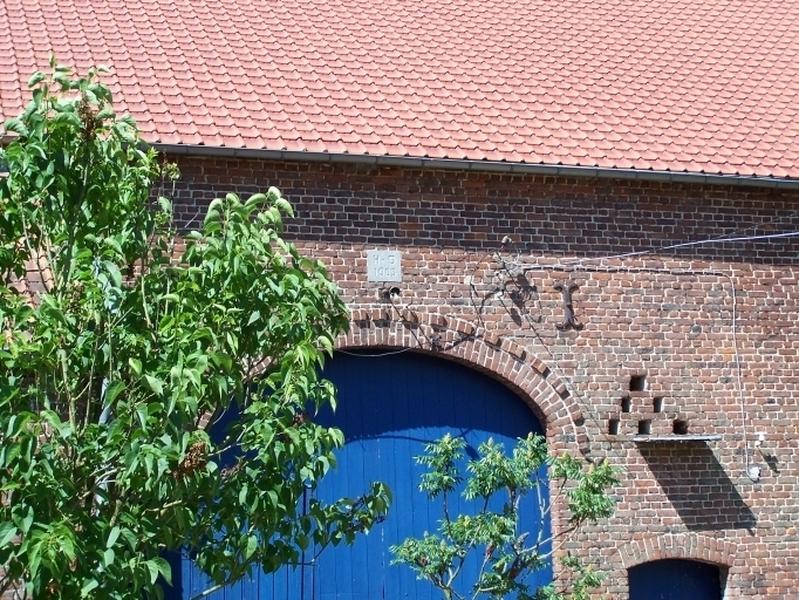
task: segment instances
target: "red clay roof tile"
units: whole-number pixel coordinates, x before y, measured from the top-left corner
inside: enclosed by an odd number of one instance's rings
[[[50,51],[82,71],[95,64],[107,64],[115,70],[108,78],[118,103],[137,118],[147,138],[153,142],[342,153],[360,153],[682,171],[799,177],[799,37],[794,24],[799,22],[799,1],[784,2],[778,11],[769,0],[653,0],[562,0],[558,2],[450,0],[422,3],[352,0],[180,0],[166,4],[143,0],[110,0],[106,4],[74,0],[52,3],[0,0],[0,119],[18,115],[28,95],[23,86],[34,68],[45,68]],[[474,31],[500,32],[475,44]]]

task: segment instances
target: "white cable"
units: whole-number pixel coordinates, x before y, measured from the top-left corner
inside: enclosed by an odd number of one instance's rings
[[[393,351],[388,351],[380,353],[372,354],[368,354],[357,352],[348,351],[343,349],[337,349],[336,352],[355,357],[362,358],[379,358],[387,356],[396,355],[415,350],[415,348],[408,347]]]
[[[606,270],[633,271],[642,270],[664,272],[677,275],[684,274],[698,274],[724,276],[730,284],[732,304],[731,326],[737,387],[741,420],[746,476],[753,481],[757,480],[750,472],[751,460],[748,441],[748,423],[737,328],[737,293],[733,273],[709,270],[654,268],[640,269],[619,266],[619,267],[605,267]],[[585,263],[634,257],[683,248],[712,244],[764,240],[785,239],[799,237],[799,231],[781,232],[781,233],[744,236],[721,237],[698,240],[643,250],[600,257],[581,258],[558,264],[542,265],[518,265],[524,270],[566,270],[581,269]],[[593,270],[599,267],[588,267]]]
[[[764,240],[786,238],[799,237],[799,231],[793,231],[774,234],[767,234],[747,236],[712,238],[681,243],[643,250],[601,257],[591,257],[572,260],[570,264],[581,264],[585,262],[589,262],[632,257],[650,254],[665,251],[701,245],[746,241]]]

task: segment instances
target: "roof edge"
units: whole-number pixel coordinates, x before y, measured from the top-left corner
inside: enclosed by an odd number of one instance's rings
[[[501,173],[586,177],[663,182],[794,189],[799,189],[799,179],[789,178],[765,177],[650,170],[526,163],[399,156],[256,149],[184,144],[153,143],[152,146],[166,154],[203,157],[208,156],[345,164],[352,164]]]

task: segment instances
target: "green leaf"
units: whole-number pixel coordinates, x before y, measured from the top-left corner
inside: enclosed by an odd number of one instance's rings
[[[145,379],[149,388],[157,395],[160,396],[163,394],[163,382],[159,378],[149,375],[145,375]]]
[[[247,537],[247,542],[245,552],[245,556],[248,560],[254,555],[258,547],[258,541],[257,536],[251,535]]]
[[[120,526],[114,526],[109,533],[108,538],[106,542],[106,548],[111,548],[116,542],[120,535],[121,531]]]
[[[142,372],[142,361],[132,357],[128,359],[128,363],[131,369],[136,376],[141,376]]]
[[[121,287],[122,283],[122,276],[120,271],[117,265],[110,261],[105,261],[104,265],[111,279],[113,286],[117,288]]]
[[[154,584],[157,580],[159,576],[163,577],[167,584],[171,585],[171,568],[168,562],[164,559],[160,557],[156,557],[146,561],[145,564],[150,576],[150,583]]]
[[[112,548],[107,548],[103,553],[103,566],[107,567],[113,564],[115,557],[115,553]]]
[[[293,208],[289,202],[282,198],[281,198],[276,201],[276,207],[282,212],[292,217],[294,216]]]
[[[33,507],[29,505],[25,516],[18,519],[16,519],[16,523],[22,535],[27,535],[33,523],[34,517]]]
[[[28,81],[27,85],[30,89],[37,85],[45,79],[45,74],[37,71],[31,77]]]
[[[0,525],[0,548],[5,547],[10,541],[14,539],[17,534],[17,528],[13,523],[9,522],[2,522]]]
[[[98,588],[100,584],[96,579],[90,579],[83,585],[80,591],[82,598],[86,598],[90,597],[91,592]]]
[[[116,381],[107,386],[104,402],[107,405],[112,405],[115,401],[119,395],[125,388],[125,384],[120,381]]]

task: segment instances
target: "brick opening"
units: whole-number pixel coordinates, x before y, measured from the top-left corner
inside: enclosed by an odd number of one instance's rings
[[[638,392],[646,390],[646,375],[634,375],[630,377],[629,390]]]
[[[688,421],[681,419],[677,419],[673,421],[673,433],[679,435],[684,435],[688,434]]]
[[[620,420],[616,418],[610,418],[608,424],[608,433],[611,435],[618,435],[620,427]]]
[[[627,413],[631,412],[631,398],[628,396],[626,396],[621,399],[621,410],[623,413]]]
[[[658,413],[662,412],[663,410],[663,398],[661,397],[654,397],[653,400],[653,412]]]
[[[647,419],[643,420],[638,420],[638,434],[643,435],[647,435],[651,434],[651,420]]]

